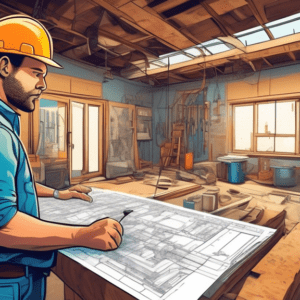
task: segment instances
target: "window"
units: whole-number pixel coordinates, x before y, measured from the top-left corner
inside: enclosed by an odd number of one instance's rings
[[[37,153],[41,158],[67,158],[66,131],[67,127],[66,116],[66,104],[61,102],[45,99],[40,99],[39,120],[39,145]]]
[[[256,103],[235,105],[232,106],[233,118],[233,152],[257,153],[260,154],[266,153],[279,154],[299,154],[299,147],[297,146],[299,143],[299,126],[296,126],[299,122],[297,113],[299,104],[298,100],[287,100],[283,101],[272,101]]]

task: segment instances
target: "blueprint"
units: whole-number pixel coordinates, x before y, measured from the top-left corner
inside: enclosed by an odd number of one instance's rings
[[[88,225],[98,219],[109,217],[120,220],[125,209],[133,209],[132,213],[121,221],[124,228],[123,242],[117,250],[106,252],[80,247],[64,249],[59,251],[76,261],[134,297],[143,300],[156,300],[160,299],[175,300],[185,299],[187,294],[189,300],[196,300],[226,271],[247,256],[275,233],[273,229],[224,218],[158,201],[121,193],[106,190],[94,189],[90,194],[94,199],[93,203],[88,203],[81,200],[73,200],[63,201],[52,198],[39,198],[39,202],[41,219],[64,224]]]

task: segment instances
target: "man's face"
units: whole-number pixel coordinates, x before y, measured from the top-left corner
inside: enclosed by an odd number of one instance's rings
[[[28,57],[25,57],[20,67],[18,68],[12,66],[10,74],[6,77],[3,83],[3,87],[8,101],[14,106],[19,109],[26,112],[32,112],[35,107],[35,102],[46,88],[46,84],[44,78],[47,72],[47,68],[44,63]]]

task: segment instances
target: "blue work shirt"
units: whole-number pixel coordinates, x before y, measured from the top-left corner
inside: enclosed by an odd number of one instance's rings
[[[39,213],[35,185],[29,164],[27,155],[19,138],[20,130],[19,115],[0,99],[0,229],[8,223],[13,217],[19,211],[37,218],[39,217]],[[26,265],[34,267],[49,268],[54,264],[56,251],[32,251],[0,247],[0,262],[7,262]]]

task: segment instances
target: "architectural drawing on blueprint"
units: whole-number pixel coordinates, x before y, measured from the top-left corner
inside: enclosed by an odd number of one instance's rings
[[[80,247],[59,250],[65,255],[78,262],[138,299],[145,300],[154,300],[158,299],[177,300],[181,299],[188,294],[190,300],[198,299],[221,275],[274,234],[276,230],[224,218],[164,203],[135,196],[104,190],[94,189],[90,194],[94,200],[92,204],[76,200],[62,201],[51,198],[40,198],[41,219],[60,223],[77,224],[89,224],[100,218],[109,217],[120,220],[125,209],[135,210],[122,221],[124,228],[123,242],[116,251],[106,252]]]

